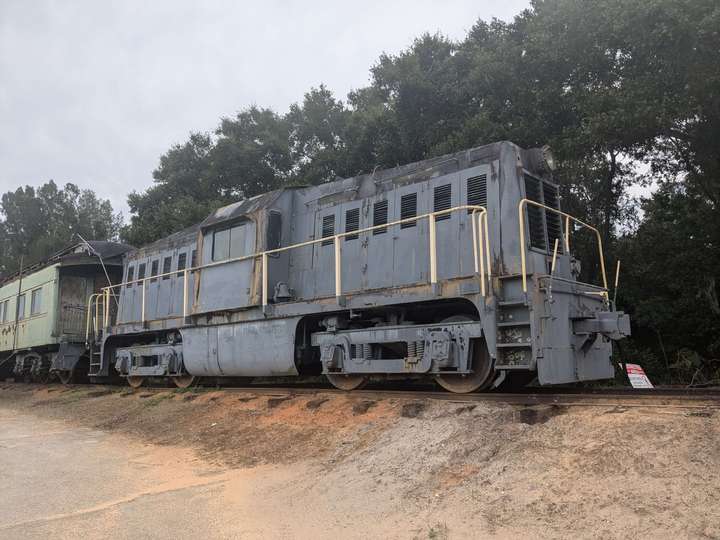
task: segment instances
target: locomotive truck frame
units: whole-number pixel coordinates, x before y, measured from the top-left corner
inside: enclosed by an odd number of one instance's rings
[[[466,392],[536,378],[543,385],[613,377],[612,341],[629,335],[629,319],[610,302],[600,233],[594,228],[562,211],[547,149],[523,149],[510,142],[500,142],[441,157],[314,186],[286,188],[253,197],[216,210],[201,223],[124,255],[122,277],[87,297],[84,357],[89,359],[88,374],[94,382],[124,376],[133,387],[160,376],[184,388],[201,377],[264,377],[324,374],[336,387],[351,390],[374,378],[432,378],[449,391]],[[575,225],[589,230],[597,237],[600,286],[577,281],[579,264],[570,250]]]

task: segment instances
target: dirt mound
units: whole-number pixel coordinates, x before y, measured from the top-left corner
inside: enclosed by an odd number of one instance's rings
[[[231,468],[270,466],[284,480],[269,492],[268,508],[287,508],[287,516],[299,519],[312,507],[316,521],[344,519],[352,531],[361,526],[368,537],[408,538],[525,537],[703,537],[720,538],[720,416],[711,409],[600,406],[596,407],[518,406],[484,403],[468,404],[407,398],[377,399],[334,394],[269,395],[247,392],[212,391],[193,393],[178,391],[134,393],[126,390],[71,389],[25,390],[14,387],[0,390],[0,406],[130,436],[147,443],[191,448],[207,462]]]

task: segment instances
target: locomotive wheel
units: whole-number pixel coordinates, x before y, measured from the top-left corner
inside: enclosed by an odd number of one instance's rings
[[[367,379],[365,376],[357,375],[329,374],[325,374],[330,383],[337,388],[345,391],[349,391],[359,389],[367,383]]]
[[[483,339],[473,339],[471,342],[470,356],[472,373],[463,375],[455,374],[450,374],[436,375],[435,380],[444,389],[454,393],[468,393],[479,390],[484,390],[490,387],[494,379],[495,371],[493,367],[492,361],[488,352]],[[461,315],[448,318],[441,322],[448,323],[469,321],[474,319]]]
[[[137,376],[128,376],[127,379],[128,384],[133,388],[136,389],[140,388],[144,383],[145,381],[145,377]]]
[[[197,381],[199,379],[189,374],[186,374],[181,376],[175,376],[171,377],[172,380],[176,387],[182,389],[186,389],[192,387]]]

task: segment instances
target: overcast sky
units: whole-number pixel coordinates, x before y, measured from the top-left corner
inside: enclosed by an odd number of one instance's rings
[[[478,18],[509,20],[529,4],[524,0],[368,1],[190,1],[87,1],[0,0],[0,194],[24,184],[38,185],[52,178],[61,185],[69,181],[94,190],[127,215],[126,194],[149,186],[160,156],[174,144],[185,141],[191,131],[213,131],[222,116],[230,116],[252,103],[284,112],[311,87],[324,83],[339,97],[369,82],[369,69],[382,52],[395,53],[409,46],[416,35],[438,31],[452,38],[462,38]]]

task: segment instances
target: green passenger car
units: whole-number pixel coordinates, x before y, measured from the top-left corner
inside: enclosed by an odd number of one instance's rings
[[[131,248],[120,243],[91,241],[72,245],[48,258],[0,281],[0,377],[11,377],[42,382],[55,375],[67,383],[87,369],[85,353],[86,325],[86,313],[89,297],[110,282],[118,282],[122,275],[122,255]]]

